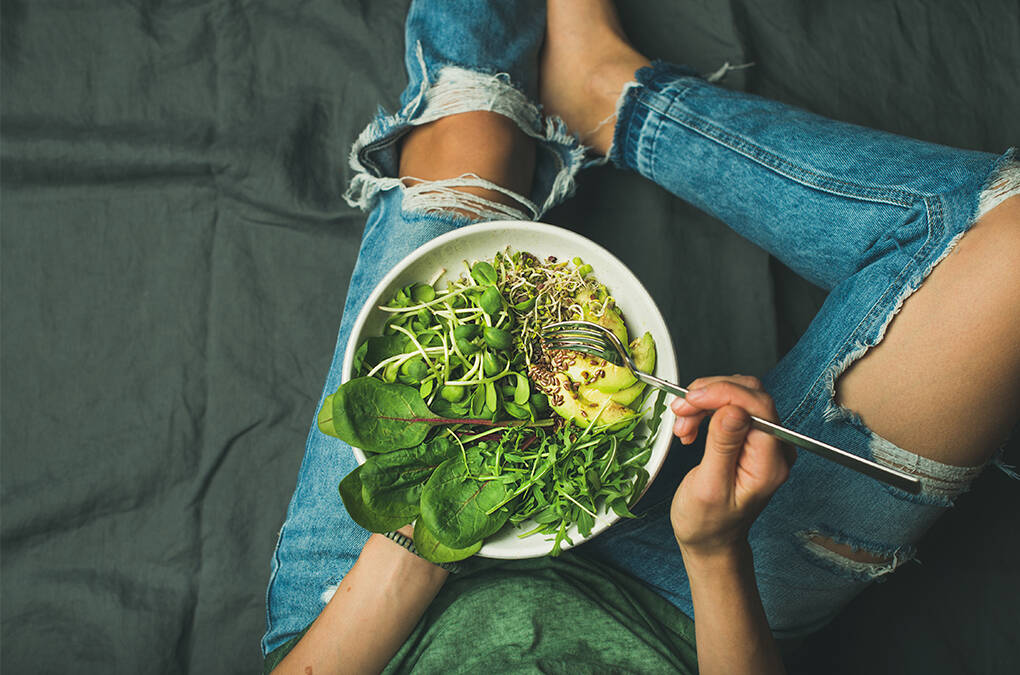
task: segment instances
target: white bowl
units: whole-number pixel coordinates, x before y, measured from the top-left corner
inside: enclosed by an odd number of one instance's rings
[[[578,256],[593,267],[595,276],[616,298],[632,337],[650,331],[655,341],[657,354],[656,375],[668,380],[677,380],[677,366],[671,337],[664,320],[652,298],[633,273],[609,251],[588,239],[565,229],[541,223],[524,221],[499,221],[466,226],[433,239],[408,255],[386,275],[374,290],[357,317],[345,355],[342,372],[343,382],[351,379],[355,347],[369,337],[381,335],[386,317],[377,307],[387,301],[398,289],[411,283],[428,281],[441,269],[447,270],[438,283],[439,288],[466,271],[463,261],[491,260],[495,253],[509,246],[516,250],[529,252],[540,258],[551,256],[568,260]],[[539,534],[519,539],[518,534],[532,529],[535,525],[526,520],[520,529],[508,526],[485,541],[478,555],[491,558],[512,559],[538,557],[548,554],[553,547],[552,538]],[[671,413],[667,407],[655,439],[650,458],[645,467],[650,476],[649,486],[665,460],[671,441]],[[602,532],[620,518],[614,512],[599,512],[589,538]],[[567,531],[575,545],[584,540],[575,526]],[[360,449],[353,450],[360,464],[367,458]],[[569,548],[567,541],[560,548]]]

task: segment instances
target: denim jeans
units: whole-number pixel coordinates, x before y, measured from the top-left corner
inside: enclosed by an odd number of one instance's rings
[[[875,435],[851,412],[834,402],[835,378],[879,340],[901,305],[981,214],[1020,189],[1020,171],[1011,151],[1000,157],[934,145],[834,121],[758,97],[713,86],[686,69],[658,63],[640,71],[621,96],[610,159],[619,167],[633,170],[719,218],[814,283],[831,291],[823,307],[796,347],[763,378],[785,426],[921,477],[922,494],[909,495],[804,452],[749,534],[759,587],[771,628],[780,637],[798,637],[819,628],[863,588],[913,557],[915,542],[981,471],[928,460]],[[400,259],[435,236],[472,222],[496,219],[536,219],[572,193],[576,172],[593,161],[560,121],[543,119],[535,103],[537,55],[544,29],[544,2],[486,3],[468,1],[413,4],[407,22],[407,64],[410,82],[396,115],[379,114],[354,144],[350,159],[356,174],[347,196],[352,204],[371,210],[343,313],[335,353],[320,400],[337,388],[351,325],[372,288]],[[340,480],[357,465],[349,446],[318,431],[313,420],[294,492],[271,564],[264,649],[266,654],[302,630],[319,614],[341,578],[352,567],[369,535],[348,517],[336,490]],[[407,187],[397,174],[396,141],[415,125],[472,110],[491,110],[513,119],[539,146],[533,191],[516,197],[522,210],[480,200],[465,202],[456,185],[492,185],[475,176]],[[618,523],[605,533],[565,554],[598,556],[648,583],[680,609],[692,616],[690,589],[669,521],[669,500],[687,466],[670,460],[639,505],[644,517]],[[824,537],[884,557],[883,563],[852,562],[820,545],[813,538]]]

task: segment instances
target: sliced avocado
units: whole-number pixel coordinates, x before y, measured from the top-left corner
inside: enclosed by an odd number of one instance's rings
[[[587,427],[597,415],[599,424],[612,427],[624,424],[634,418],[637,413],[626,407],[611,401],[606,404],[597,404],[583,399],[574,392],[569,379],[564,373],[557,373],[553,376],[558,382],[558,387],[554,393],[549,396],[551,408],[562,417],[581,427]]]
[[[623,406],[628,406],[634,402],[640,395],[645,388],[645,384],[641,382],[636,383],[621,390],[610,393],[601,391],[595,387],[589,385],[579,387],[578,392],[579,396],[586,401],[600,405],[607,399],[610,399],[616,403]]]
[[[635,383],[636,379],[628,368],[612,365],[603,359],[585,354],[575,353],[574,361],[564,372],[576,385],[589,386],[607,393],[615,392],[628,387]]]
[[[651,374],[654,370],[656,363],[656,349],[654,340],[649,332],[645,332],[642,336],[632,341],[629,345],[630,352],[637,368],[643,372]]]
[[[582,320],[589,321],[605,327],[612,331],[624,345],[628,343],[628,337],[627,330],[619,310],[612,302],[600,316],[596,316],[591,313],[595,307],[601,307],[603,301],[592,297],[590,291],[582,291],[575,297],[582,308]]]
[[[645,387],[644,383],[638,382],[616,392],[609,393],[591,385],[583,385],[579,387],[578,392],[581,397],[589,401],[600,405],[608,398],[621,405],[628,406],[638,399]],[[644,372],[650,373],[654,370],[656,359],[655,343],[650,333],[646,333],[630,343],[629,348],[638,369]]]

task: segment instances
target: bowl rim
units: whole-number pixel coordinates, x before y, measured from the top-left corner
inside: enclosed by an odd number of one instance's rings
[[[504,232],[509,229],[554,237],[596,251],[614,264],[616,268],[611,275],[618,280],[622,275],[628,284],[640,290],[647,299],[652,315],[642,317],[642,326],[655,334],[656,348],[656,371],[658,378],[677,379],[677,365],[673,343],[668,326],[654,299],[630,268],[601,244],[568,229],[536,221],[507,221],[477,223],[463,226],[429,240],[401,259],[374,287],[361,308],[351,329],[345,350],[340,379],[341,384],[351,379],[354,357],[357,347],[356,337],[361,334],[382,297],[406,269],[430,252],[440,249],[457,240],[488,232]],[[641,495],[647,491],[658,475],[668,453],[671,438],[668,421],[669,410],[667,406],[653,442],[651,455],[644,467],[650,475]],[[477,556],[500,559],[520,559],[547,556],[552,547],[551,540],[532,535],[548,544],[543,552],[506,552],[486,540]],[[572,545],[564,540],[559,548],[563,551],[592,539],[608,529],[622,518],[611,511],[606,512],[604,505],[588,538],[577,533]],[[351,446],[359,466],[368,458],[361,449]],[[493,247],[493,253],[506,249],[504,245]]]

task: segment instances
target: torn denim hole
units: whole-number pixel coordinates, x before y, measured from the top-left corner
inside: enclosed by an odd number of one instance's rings
[[[607,124],[611,123],[615,124],[627,100],[631,90],[642,84],[634,80],[625,83],[617,100],[613,114],[605,118],[594,128],[586,133],[582,138],[588,138],[596,133]],[[613,156],[613,152],[616,145],[616,135],[615,132],[608,148],[604,158],[600,163],[607,163],[609,157]]]
[[[538,209],[530,200],[514,192],[473,174],[465,174],[460,177],[434,181],[426,181],[412,177],[402,178],[405,188],[402,207],[405,212],[432,213],[446,211],[455,211],[479,220],[535,220],[538,216]],[[528,212],[461,190],[465,187],[485,188],[501,193],[520,203]]]
[[[995,208],[1005,200],[1015,196],[1020,196],[1020,162],[1016,158],[1016,148],[1009,151],[989,178],[980,196],[975,220],[979,219]],[[1020,480],[1020,474],[1015,466],[1005,462],[1004,453],[1010,441],[1006,441],[1001,445],[991,461],[994,466],[1011,478]],[[1013,430],[1014,435],[1020,434],[1020,425]]]
[[[872,581],[889,574],[906,562],[914,558],[916,551],[913,546],[903,546],[890,549],[884,547],[856,541],[845,535],[823,533],[821,530],[805,530],[794,534],[811,558],[837,574],[859,581]]]
[[[857,414],[835,401],[835,383],[839,376],[855,361],[863,356],[872,345],[858,343],[842,360],[832,366],[827,374],[829,397],[823,417],[826,422],[846,422],[858,428],[868,436],[868,446],[872,459],[878,463],[917,477],[921,482],[921,492],[917,495],[910,495],[895,488],[882,485],[896,496],[911,501],[945,507],[951,507],[955,498],[967,491],[972,483],[983,470],[985,466],[964,467],[946,464],[903,449],[869,429]],[[901,307],[904,300],[917,287],[913,287],[899,299],[894,310],[889,316],[874,344],[879,344],[889,322]]]
[[[419,43],[417,50],[421,81],[417,94],[396,114],[388,115],[381,111],[362,132],[351,148],[349,162],[355,173],[343,198],[352,206],[365,210],[372,209],[379,191],[402,188],[406,185],[396,174],[396,143],[411,127],[426,124],[446,116],[468,112],[485,111],[498,113],[513,121],[527,135],[537,140],[539,151],[536,161],[536,193],[526,197],[511,193],[512,198],[533,213],[530,219],[536,219],[574,192],[576,174],[585,164],[586,149],[558,117],[543,118],[539,108],[511,83],[507,73],[489,74],[451,65],[441,66],[432,82]],[[484,186],[493,189],[491,183]]]
[[[983,469],[985,465],[970,467],[965,467],[945,464],[902,449],[881,437],[874,435],[870,445],[873,458],[879,463],[918,477],[922,482],[922,494],[935,498],[942,498],[951,501],[967,490]]]
[[[912,500],[951,507],[954,498],[966,491],[985,466],[963,467],[941,463],[902,449],[868,429],[858,415],[835,401],[835,386],[839,377],[871,348],[881,342],[890,323],[906,301],[920,286],[936,266],[952,252],[965,234],[966,230],[951,239],[940,255],[919,274],[906,284],[896,299],[892,310],[878,330],[876,337],[866,342],[858,341],[841,360],[833,364],[824,375],[829,398],[823,415],[826,422],[846,421],[867,433],[870,437],[869,448],[875,461],[895,469],[907,472],[921,479],[922,492]],[[1020,194],[1020,161],[1015,160],[1015,150],[1010,150],[999,161],[987,180],[979,196],[972,224],[1007,199]],[[1020,478],[1013,468],[1005,463],[1002,455],[1004,445],[990,462],[1012,478]]]
[[[1015,154],[1011,152],[989,179],[981,193],[975,220],[978,220],[1008,198],[1020,195],[1020,162],[1015,159]]]
[[[333,585],[328,585],[321,595],[320,598],[321,603],[324,605],[328,604],[335,594],[339,588],[339,584],[331,584]]]

